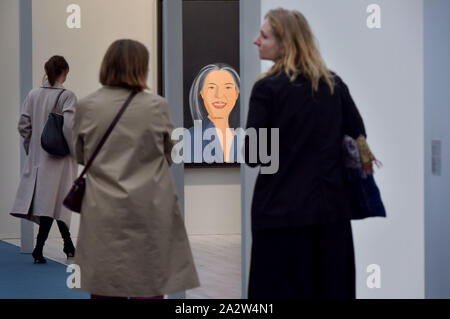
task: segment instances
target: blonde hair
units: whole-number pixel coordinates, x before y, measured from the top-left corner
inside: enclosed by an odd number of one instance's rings
[[[306,19],[299,11],[279,8],[268,12],[265,17],[268,21],[279,44],[283,50],[281,56],[277,59],[272,67],[264,76],[265,77],[282,72],[287,73],[292,83],[301,74],[311,80],[313,92],[319,91],[318,90],[320,80],[324,80],[329,87],[332,95],[334,92],[334,80],[331,72],[322,58],[316,44],[316,40]]]
[[[99,76],[101,84],[109,86],[117,86],[137,90],[139,91],[148,88],[146,82],[148,74],[149,60],[149,53],[146,47],[140,42],[128,39],[121,39],[112,43],[108,49],[103,59]]]

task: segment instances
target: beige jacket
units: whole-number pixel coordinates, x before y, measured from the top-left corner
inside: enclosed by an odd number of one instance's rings
[[[57,82],[53,87],[46,81],[42,88],[33,89],[25,99],[19,121],[18,130],[23,139],[23,144],[27,155],[13,207],[11,212],[13,216],[29,219],[39,224],[41,216],[48,216],[65,222],[69,228],[72,212],[65,208],[62,204],[63,199],[70,189],[76,177],[78,167],[73,153],[72,136],[72,128],[75,110],[76,95],[67,89],[61,96],[56,111],[64,114],[64,123],[63,132],[72,154],[63,158],[52,156],[41,148],[41,135],[49,114],[53,108],[59,93],[64,87]]]
[[[121,118],[87,173],[86,182],[86,192],[83,200],[75,264],[80,265],[81,277],[81,290],[94,294],[109,296],[136,297],[150,297],[177,292],[197,287],[199,283],[175,188],[169,168],[171,163],[170,153],[173,145],[170,136],[173,126],[170,120],[166,101],[157,95],[141,92],[133,100]],[[130,92],[123,88],[104,87],[78,102],[74,130],[77,159],[80,164],[85,164],[128,96]]]

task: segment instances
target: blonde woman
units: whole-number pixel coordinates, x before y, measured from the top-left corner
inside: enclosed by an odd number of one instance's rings
[[[252,206],[252,234],[253,238],[248,296],[252,298],[355,298],[355,270],[350,207],[344,185],[344,168],[341,154],[343,135],[347,134],[355,138],[365,134],[363,122],[344,82],[327,68],[316,46],[314,37],[306,19],[300,12],[281,9],[268,11],[259,34],[254,43],[258,47],[260,59],[274,61],[273,66],[254,86],[251,96],[248,117],[247,128],[279,128],[279,170],[273,175],[259,175],[255,187]],[[255,167],[261,163],[248,164]]]
[[[83,200],[75,263],[81,267],[81,290],[88,292],[95,298],[161,298],[165,295],[197,287],[199,283],[175,188],[170,171],[172,142],[170,137],[173,129],[166,100],[159,96],[145,91],[149,65],[149,53],[145,46],[137,41],[125,39],[115,41],[108,49],[103,59],[100,72],[101,88],[78,102],[74,128],[76,156],[79,163],[84,166],[132,90],[139,92],[130,103],[87,172],[86,181],[86,192]]]

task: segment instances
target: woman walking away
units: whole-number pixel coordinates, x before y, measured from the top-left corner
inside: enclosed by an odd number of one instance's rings
[[[149,53],[145,46],[139,42],[131,40],[118,40],[111,45],[104,56],[100,72],[100,81],[103,87],[78,102],[74,129],[77,161],[85,166],[110,125],[122,107],[131,97],[131,102],[121,116],[89,168],[86,177],[86,189],[81,208],[81,218],[75,263],[80,266],[81,280],[80,290],[88,292],[95,298],[113,297],[160,298],[164,295],[197,287],[199,283],[175,188],[170,171],[172,146],[171,133],[173,129],[166,100],[159,96],[145,91],[149,65]]]
[[[40,225],[35,248],[32,254],[35,263],[41,264],[46,262],[42,252],[54,219],[58,220],[57,224],[64,242],[63,250],[67,257],[73,257],[75,253],[75,248],[72,242],[69,230],[72,213],[62,205],[63,199],[70,189],[77,174],[77,164],[74,156],[72,142],[72,129],[76,99],[75,94],[63,87],[69,71],[69,66],[63,56],[53,56],[45,64],[45,75],[42,87],[34,89],[29,93],[24,102],[18,126],[19,132],[23,140],[23,144],[27,156],[11,215],[30,220]],[[53,111],[62,114],[64,119],[63,132],[66,141],[71,153],[63,157],[54,156],[46,152],[41,145],[41,135],[49,114]]]

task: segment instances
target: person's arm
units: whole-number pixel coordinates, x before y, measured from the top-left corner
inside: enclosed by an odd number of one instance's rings
[[[160,104],[161,116],[161,121],[160,123],[163,136],[164,155],[169,165],[171,165],[173,162],[171,154],[174,143],[171,138],[172,131],[174,130],[174,126],[170,118],[169,107],[165,100]]]
[[[247,119],[246,130],[249,135],[245,137],[244,144],[245,158],[245,163],[251,167],[255,167],[262,164],[259,157],[259,129],[266,128],[268,136],[268,142],[270,137],[270,121],[272,102],[271,91],[266,81],[262,80],[254,84],[250,98],[248,115]],[[256,133],[256,140],[254,137],[249,131],[253,129]],[[267,146],[269,150],[271,148]]]
[[[28,155],[29,151],[29,146],[32,133],[31,111],[30,108],[31,106],[29,102],[29,96],[27,96],[24,102],[21,114],[19,119],[18,126],[18,130],[20,135],[23,139],[23,144],[25,151],[26,155]]]
[[[341,99],[343,110],[344,134],[348,135],[355,139],[362,135],[362,136],[367,137],[365,128],[363,120],[354,101],[346,84],[340,79],[341,93]]]
[[[79,165],[85,165],[84,154],[84,134],[81,129],[82,123],[82,114],[83,112],[80,103],[77,103],[74,108],[75,110],[73,125],[72,136],[72,144],[74,148],[74,154]]]
[[[367,136],[363,120],[356,105],[353,100],[346,84],[340,79],[342,90],[342,98],[344,122],[344,134],[351,136],[357,143],[361,161],[365,174],[373,174],[373,163],[377,164],[378,167],[381,164],[372,153],[366,140]]]
[[[64,118],[63,133],[69,147],[71,154],[75,155],[74,149],[75,149],[73,142],[73,128],[75,113],[75,105],[77,101],[75,94],[68,92],[70,93],[64,101],[63,104],[62,110]]]

